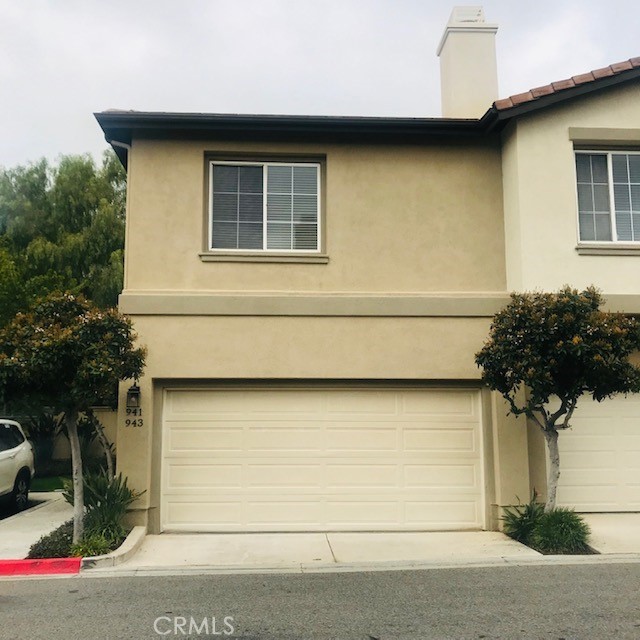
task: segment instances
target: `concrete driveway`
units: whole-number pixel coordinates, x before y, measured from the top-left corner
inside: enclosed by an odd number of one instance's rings
[[[640,513],[606,513],[601,514],[581,514],[591,529],[591,537],[590,546],[601,554],[640,554]]]
[[[0,521],[0,559],[21,559],[25,558],[32,544],[45,534],[49,533],[72,517],[72,508],[63,498],[62,493],[50,492],[30,492],[30,499],[39,503],[23,512],[10,516]]]
[[[538,553],[498,532],[408,532],[404,533],[314,533],[244,534],[172,534],[148,535],[136,555],[116,569],[125,572],[143,570],[183,569],[205,567],[224,570],[261,569],[295,569],[305,571],[326,570],[339,565],[359,567],[438,562],[443,563],[470,563],[503,558],[515,559],[541,557]]]

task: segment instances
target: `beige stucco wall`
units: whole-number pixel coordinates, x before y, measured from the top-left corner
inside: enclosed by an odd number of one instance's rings
[[[480,385],[479,372],[472,359],[488,332],[490,318],[366,318],[170,316],[139,316],[134,319],[136,329],[149,350],[146,374],[141,383],[143,427],[126,427],[125,395],[128,383],[121,386],[118,432],[118,466],[135,489],[146,490],[131,518],[132,522],[147,523],[157,531],[160,483],[162,390],[165,386],[210,385],[232,380],[262,384],[293,380],[297,383],[337,380],[367,380],[390,384],[398,381],[417,382],[435,386]],[[507,407],[500,399],[487,392],[483,394],[487,484],[491,528],[498,525],[499,506],[513,503],[516,496],[529,493],[526,429],[507,416]]]
[[[135,139],[130,157],[125,291],[231,291],[366,292],[501,291],[505,288],[502,209],[501,168],[499,150],[489,142],[443,146],[312,145],[166,141]],[[327,157],[323,194],[328,264],[268,264],[203,262],[199,257],[205,242],[206,152],[304,154]]]
[[[579,255],[576,249],[578,238],[574,143],[593,148],[598,141],[601,147],[640,149],[640,84],[611,89],[522,117],[504,133],[503,169],[507,283],[508,290],[554,290],[566,283],[579,288],[594,284],[606,294],[637,294],[640,277],[640,255]]]
[[[134,488],[145,491],[130,519],[157,530],[160,483],[162,390],[166,386],[185,384],[215,384],[225,380],[252,381],[262,384],[276,381],[365,380],[391,384],[401,380],[437,386],[481,384],[473,354],[481,347],[506,286],[500,150],[486,142],[445,146],[358,146],[159,141],[135,139],[130,157],[124,310],[130,313],[141,342],[149,348],[145,375],[141,381],[143,427],[126,427],[125,384],[121,385],[118,424],[118,466]],[[326,156],[323,197],[328,264],[286,264],[203,262],[198,254],[203,251],[206,213],[206,152],[309,154]],[[492,506],[489,524],[496,527],[499,505],[512,503],[517,495],[528,493],[526,432],[512,425],[503,407],[487,391],[483,393],[487,494]],[[246,296],[253,296],[249,312],[243,307]],[[286,306],[288,315],[275,315]]]

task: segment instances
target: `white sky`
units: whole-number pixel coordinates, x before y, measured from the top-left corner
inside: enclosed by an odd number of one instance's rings
[[[0,0],[0,165],[8,167],[45,157],[53,160],[61,153],[100,153],[106,146],[92,112],[111,108],[163,111],[345,115],[440,116],[439,66],[435,51],[453,5],[474,3],[421,0]],[[484,0],[486,22],[498,23],[497,54],[501,97],[640,55],[640,1],[630,0]]]

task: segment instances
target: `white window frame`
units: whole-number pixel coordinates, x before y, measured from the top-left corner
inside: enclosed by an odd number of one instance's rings
[[[632,246],[640,248],[640,238],[637,240],[618,240],[614,191],[612,160],[612,155],[640,155],[640,151],[620,149],[616,150],[596,149],[574,149],[574,172],[575,178],[574,182],[576,201],[576,220],[577,240],[578,246],[596,246],[609,247],[613,245],[620,246]],[[575,159],[576,155],[603,155],[607,156],[607,172],[610,208],[609,212],[612,238],[611,240],[582,240],[580,236],[580,215],[578,195],[578,180],[577,169]]]
[[[322,249],[322,231],[321,174],[321,163],[317,162],[291,161],[292,162],[216,160],[209,160],[209,185],[208,208],[208,238],[207,243],[208,251],[212,253],[234,253],[241,254],[254,253],[260,255],[266,254],[281,255],[309,255],[320,254]],[[262,249],[218,248],[213,248],[213,168],[217,165],[246,166],[255,166],[263,168],[263,244]],[[267,170],[268,166],[307,167],[315,167],[317,172],[317,245],[316,249],[267,249]]]

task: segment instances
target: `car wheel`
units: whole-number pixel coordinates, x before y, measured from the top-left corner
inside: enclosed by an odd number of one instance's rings
[[[17,511],[22,511],[26,509],[28,505],[29,484],[29,477],[24,473],[20,473],[16,479],[14,484],[14,488],[12,494],[12,501],[14,506]]]

